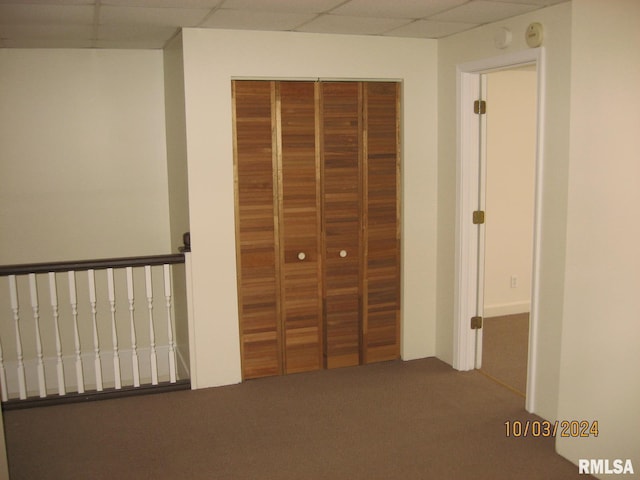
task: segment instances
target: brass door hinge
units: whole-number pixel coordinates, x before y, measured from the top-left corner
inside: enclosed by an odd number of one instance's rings
[[[475,316],[471,318],[470,327],[472,329],[482,329],[483,317],[479,316]]]
[[[477,100],[475,101],[474,102],[474,112],[475,114],[479,114],[481,115],[486,113],[486,101],[482,100]]]
[[[477,224],[476,225],[485,223],[485,212],[481,210],[479,210],[473,212],[473,224]]]

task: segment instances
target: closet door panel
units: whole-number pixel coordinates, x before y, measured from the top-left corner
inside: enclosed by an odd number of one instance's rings
[[[324,332],[325,336],[325,356],[327,368],[356,365],[360,364],[361,326],[360,320],[361,204],[361,148],[362,144],[361,103],[361,84],[353,82],[321,82],[321,143],[323,186],[325,314]]]
[[[277,267],[278,253],[275,241],[276,225],[275,220],[273,160],[274,156],[272,133],[273,124],[272,111],[272,95],[274,85],[270,82],[235,81],[232,85],[234,102],[236,199],[236,236],[237,240],[239,308],[243,375],[245,379],[277,374],[281,371],[278,292],[279,288]]]
[[[281,255],[283,259],[282,280],[282,312],[284,328],[284,357],[285,373],[291,373],[322,369],[322,285],[320,265],[320,247],[319,160],[317,142],[315,82],[280,82],[278,86],[279,107],[278,111],[279,149],[281,178],[280,185]]]
[[[389,82],[233,81],[233,96],[239,305],[243,379],[354,365],[400,358],[400,210],[399,83]]]
[[[364,361],[368,363],[400,358],[400,234],[399,187],[399,83],[366,83],[365,90],[364,116],[367,142],[366,146],[365,213],[366,223],[365,234],[366,256],[364,271]]]

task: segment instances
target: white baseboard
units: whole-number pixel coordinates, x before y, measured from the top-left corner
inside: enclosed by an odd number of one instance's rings
[[[506,304],[484,305],[484,317],[487,318],[499,316],[511,315],[515,314],[526,313],[530,312],[530,301],[520,302]]]
[[[177,359],[178,364],[177,367],[178,376],[182,378],[190,378],[190,370],[188,362],[186,360],[183,352],[189,348],[182,345],[177,345],[175,351],[176,351]]]

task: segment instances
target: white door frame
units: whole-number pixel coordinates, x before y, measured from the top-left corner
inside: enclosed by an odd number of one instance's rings
[[[544,137],[545,69],[544,48],[541,47],[457,65],[457,147],[455,276],[453,365],[455,369],[464,371],[478,368],[481,351],[481,331],[470,329],[470,318],[476,315],[476,293],[482,285],[483,266],[477,255],[483,250],[483,235],[478,239],[476,226],[472,224],[472,212],[478,208],[480,194],[478,177],[485,174],[479,170],[478,156],[483,154],[480,145],[481,124],[472,109],[473,102],[480,97],[480,76],[484,73],[529,64],[535,64],[537,73],[537,110],[535,198],[531,306],[529,329],[528,369],[525,407],[527,411],[534,411],[536,367],[537,363],[537,338],[539,289],[540,249]],[[478,314],[482,316],[482,301],[480,306]]]

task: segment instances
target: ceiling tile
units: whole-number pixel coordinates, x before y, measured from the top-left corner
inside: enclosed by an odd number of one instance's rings
[[[15,39],[58,40],[89,39],[93,36],[93,27],[89,25],[0,25],[0,37],[7,39]]]
[[[105,5],[100,8],[99,24],[141,24],[153,26],[191,27],[196,26],[204,19],[209,12],[208,9],[161,8],[122,7]]]
[[[539,7],[543,7],[565,2],[566,0],[493,0],[499,2],[509,3],[528,4],[536,5]]]
[[[65,48],[69,49],[86,48],[91,48],[94,46],[94,42],[90,39],[45,39],[47,40],[39,39],[8,39],[2,41],[2,48]]]
[[[193,8],[203,8],[210,9],[219,5],[222,0],[101,0],[101,5],[137,7],[160,8],[184,8],[188,9]]]
[[[536,5],[531,5],[508,3],[504,3],[493,1],[477,0],[436,15],[429,18],[432,20],[484,24],[500,20],[522,14],[537,9]]]
[[[92,24],[94,8],[88,5],[0,5],[0,24]]]
[[[93,48],[104,49],[116,49],[120,50],[129,49],[162,49],[166,43],[167,40],[142,39],[136,40],[126,40],[121,39],[117,40],[95,40],[92,45]]]
[[[365,17],[359,17],[336,15],[323,15],[297,29],[297,31],[306,32],[325,33],[348,34],[373,35],[378,35],[406,24],[411,20],[403,19],[377,18]]]
[[[222,6],[225,9],[249,10],[254,11],[288,13],[321,13],[326,12],[343,3],[346,0],[225,0]]]
[[[101,25],[98,29],[97,39],[95,43],[97,48],[162,48],[168,39],[172,37],[178,32],[178,28],[172,27],[165,27],[142,25]]]
[[[49,47],[74,48],[162,48],[180,27],[204,27],[252,30],[300,31],[323,33],[360,34],[423,38],[439,38],[472,28],[476,25],[500,20],[570,0],[0,0],[0,48],[32,48]],[[96,18],[99,25],[93,26]],[[96,31],[101,31],[96,39]]]
[[[97,40],[115,40],[119,39],[128,40],[138,40],[148,38],[156,40],[162,39],[166,39],[176,34],[179,28],[168,26],[131,25],[99,25],[97,32]]]
[[[426,20],[418,20],[409,24],[387,32],[385,36],[411,37],[416,38],[440,38],[474,28],[477,24],[470,24],[458,22],[438,22]]]
[[[397,0],[393,1],[385,0],[352,0],[335,9],[330,13],[334,14],[375,17],[405,18],[410,19],[417,19],[432,15],[452,8],[468,2],[468,0],[432,0],[428,1],[420,0]]]
[[[17,4],[24,5],[28,4],[55,5],[95,5],[95,0],[0,0],[0,4]]]
[[[255,11],[235,10],[220,9],[216,11],[203,22],[201,26],[206,27],[236,29],[267,30],[271,31],[276,30],[291,30],[313,19],[317,15],[313,14],[293,13],[280,13]]]

